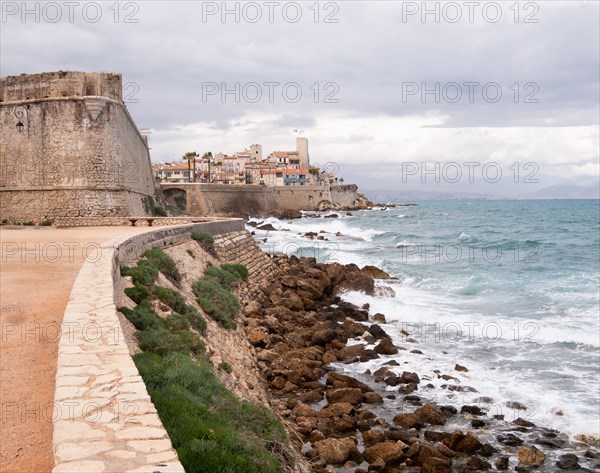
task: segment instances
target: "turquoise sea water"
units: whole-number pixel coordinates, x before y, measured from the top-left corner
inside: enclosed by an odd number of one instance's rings
[[[347,293],[344,298],[359,305],[369,302],[372,313],[382,312],[387,320],[386,329],[398,344],[409,348],[396,357],[436,386],[425,395],[445,403],[482,402],[480,397],[487,397],[487,409],[508,418],[525,417],[542,425],[559,429],[573,435],[584,433],[600,435],[600,201],[426,201],[417,206],[337,214],[342,218],[305,218],[289,221],[267,219],[278,231],[255,231],[264,250],[317,257],[320,261],[377,265],[399,280],[383,283],[395,289],[395,297],[367,296],[361,293]],[[473,390],[449,391],[448,382],[438,377],[440,373],[451,374]],[[303,233],[322,231],[328,241],[309,240]],[[453,371],[456,362],[469,368],[467,373]],[[519,402],[524,409],[507,406],[509,402]],[[362,372],[371,365],[366,363],[354,368]],[[408,354],[414,348],[421,350],[425,355]]]

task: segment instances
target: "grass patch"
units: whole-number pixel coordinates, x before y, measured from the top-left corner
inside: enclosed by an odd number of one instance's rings
[[[223,327],[229,329],[235,329],[236,325],[234,318],[238,315],[240,308],[239,303],[235,296],[226,288],[221,285],[218,279],[205,276],[195,282],[192,288],[197,302],[203,310]]]
[[[126,288],[124,291],[127,296],[137,304],[139,304],[148,299],[150,293],[148,289],[144,286],[136,283],[134,287]]]
[[[213,278],[217,280],[223,287],[231,289],[240,278],[238,275],[215,266],[211,266],[205,270],[205,277]]]
[[[222,266],[221,264],[221,269],[228,272],[238,276],[238,278],[242,279],[246,279],[248,277],[249,273],[248,269],[244,265],[238,264],[223,264]]]
[[[197,355],[203,352],[205,348],[204,344],[197,335],[187,329],[171,331],[165,328],[160,328],[155,330],[145,330],[136,332],[136,337],[138,341],[140,349],[146,352],[150,352],[162,356],[172,353],[181,353],[187,356],[190,352]]]
[[[192,288],[197,302],[202,309],[223,327],[229,329],[236,329],[235,317],[239,314],[240,307],[238,300],[231,292],[232,287],[241,279],[248,276],[248,271],[244,265],[224,265],[219,268],[215,266],[210,266],[206,269],[203,277],[195,282]]]
[[[200,242],[208,246],[209,247],[213,247],[214,243],[214,239],[213,235],[207,232],[193,232],[191,236],[193,240]]]
[[[198,311],[193,307],[188,305],[183,315],[185,315],[191,326],[193,328],[199,331],[199,333],[203,335],[206,333],[207,327],[206,321],[202,315],[198,313]]]
[[[181,276],[173,259],[169,256],[160,248],[153,248],[146,251],[143,255],[162,273],[172,282],[177,285],[181,280]]]
[[[127,319],[134,325],[137,330],[142,330],[155,329],[159,328],[159,318],[152,308],[148,301],[144,301],[136,306],[133,310],[125,307],[120,307],[118,310],[124,314]]]
[[[232,369],[229,363],[225,362],[223,362],[219,364],[219,368],[227,373],[231,373]]]
[[[146,259],[141,259],[138,263],[136,267],[132,267],[122,266],[120,270],[121,276],[131,276],[134,283],[146,286],[151,285],[156,279],[158,275],[158,269],[152,262]]]
[[[183,313],[187,306],[184,299],[179,292],[166,288],[155,286],[154,289],[154,293],[157,298],[168,306],[176,312]]]
[[[263,406],[240,401],[227,391],[214,374],[208,362],[204,359],[194,362],[184,355],[176,353],[161,357],[153,353],[143,353],[135,356],[134,360],[146,384],[153,402],[187,473],[225,472],[230,473],[283,473],[282,459],[272,453],[274,444],[278,450],[285,450],[288,442],[285,431],[273,414]]]

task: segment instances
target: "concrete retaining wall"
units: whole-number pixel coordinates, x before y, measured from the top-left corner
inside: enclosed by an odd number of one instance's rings
[[[179,243],[187,240],[192,231],[204,231],[216,234],[242,231],[244,227],[242,219],[228,220],[165,228],[132,236],[120,237],[100,245],[95,255],[88,255],[88,260],[82,267],[73,286],[61,328],[55,391],[53,448],[55,461],[53,473],[98,472],[137,472],[184,473],[183,468],[151,401],[143,381],[129,353],[116,312],[117,303],[123,295],[120,280],[120,265],[138,258],[147,248]]]

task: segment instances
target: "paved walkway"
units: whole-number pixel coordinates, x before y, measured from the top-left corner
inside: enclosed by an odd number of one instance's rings
[[[0,234],[0,435],[0,473],[15,473],[28,472],[49,473],[54,465],[52,446],[55,382],[60,329],[72,286],[83,262],[95,258],[100,244],[119,236],[136,234],[154,230],[147,227],[93,227],[57,229],[49,227],[0,227]]]

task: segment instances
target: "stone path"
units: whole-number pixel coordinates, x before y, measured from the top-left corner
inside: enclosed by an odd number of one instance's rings
[[[130,355],[115,312],[113,284],[113,267],[114,249],[129,237],[122,237],[101,245],[98,261],[83,266],[76,280],[64,315],[56,378],[54,440],[55,467],[52,473],[93,472],[137,472],[184,473],[183,468],[151,401],[143,381]]]

